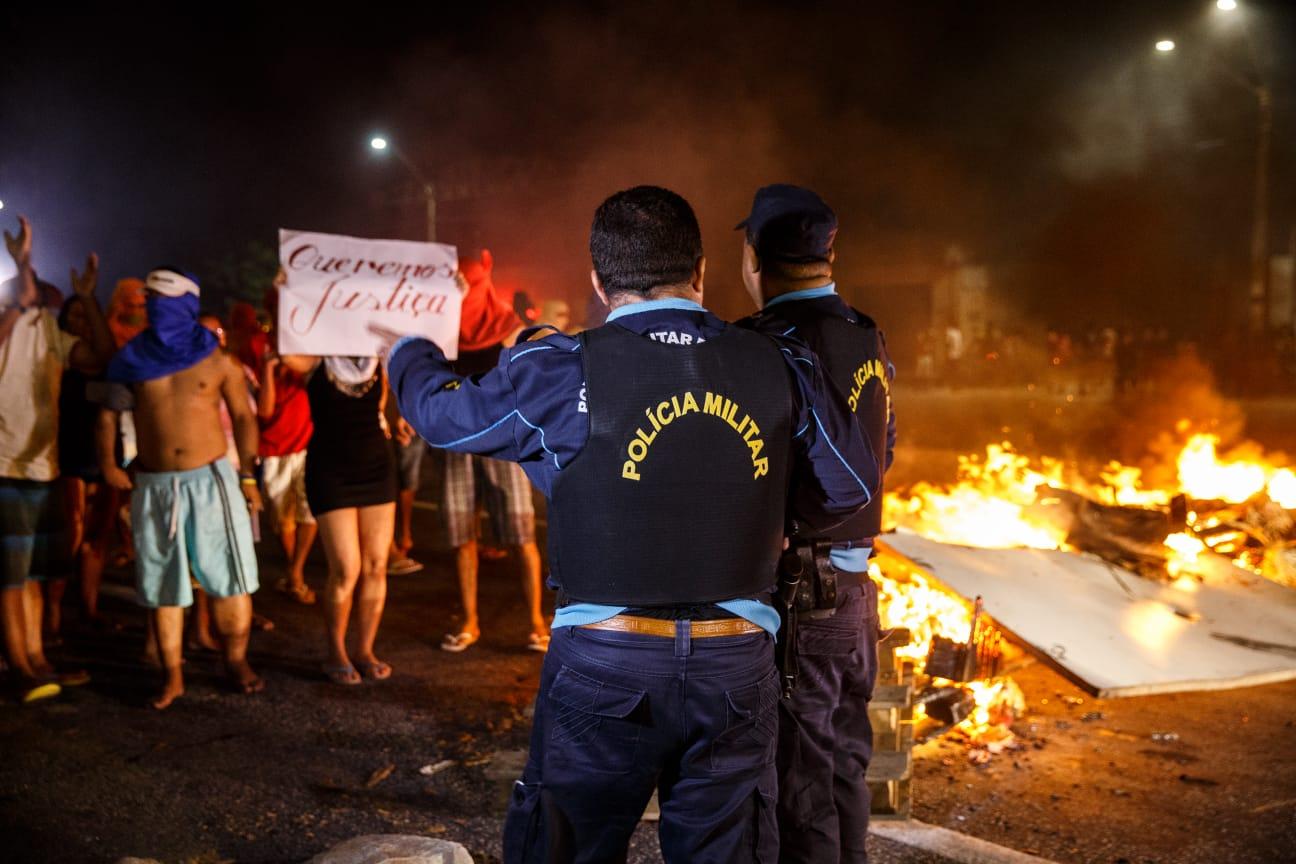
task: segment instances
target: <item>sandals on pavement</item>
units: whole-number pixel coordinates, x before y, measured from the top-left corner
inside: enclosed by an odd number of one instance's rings
[[[57,696],[62,692],[59,684],[51,682],[45,682],[36,684],[23,690],[20,698],[23,704],[28,704]]]
[[[530,634],[527,649],[534,652],[545,653],[549,650],[550,638],[549,634],[540,634],[534,632]]]
[[[409,575],[425,569],[423,564],[407,556],[404,556],[388,563],[387,571],[389,575],[400,576]]]
[[[455,634],[446,634],[440,645],[441,650],[453,653],[459,653],[464,651],[480,639],[480,634],[475,634],[465,631]]]
[[[294,585],[285,577],[276,582],[276,591],[291,597],[299,604],[306,606],[314,605],[317,600],[316,593],[303,582]]]
[[[384,680],[391,677],[392,673],[392,667],[388,664],[380,660],[376,660],[372,662],[357,662],[353,665],[364,678],[374,680]]]
[[[345,686],[354,686],[362,683],[362,678],[354,666],[348,663],[341,665],[331,665],[325,664],[322,668],[323,673],[332,683]]]

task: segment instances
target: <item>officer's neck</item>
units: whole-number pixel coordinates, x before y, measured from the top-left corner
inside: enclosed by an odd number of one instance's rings
[[[620,292],[609,297],[608,304],[610,311],[625,306],[638,303],[670,299],[681,299],[702,305],[703,292],[690,284],[681,286],[663,286],[652,290],[646,294],[641,294],[634,292]]]
[[[781,279],[764,281],[761,286],[766,304],[780,296],[806,290],[825,287],[834,284],[833,276],[829,273],[800,279]]]

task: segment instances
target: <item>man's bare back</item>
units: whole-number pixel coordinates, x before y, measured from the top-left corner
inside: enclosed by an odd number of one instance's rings
[[[193,366],[173,374],[135,384],[135,419],[140,468],[150,472],[185,471],[211,463],[225,454],[227,447],[220,416],[220,402],[225,399],[232,418],[249,411],[246,383],[242,370],[234,359],[219,349]]]

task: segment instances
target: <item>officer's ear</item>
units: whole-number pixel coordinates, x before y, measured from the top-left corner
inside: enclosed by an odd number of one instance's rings
[[[591,269],[590,273],[591,283],[595,294],[606,307],[611,307],[607,293],[596,271]]]
[[[830,265],[835,262],[835,248],[830,248],[828,253],[827,260]]]
[[[690,282],[692,288],[696,293],[700,303],[704,289],[704,281],[706,265],[706,261],[705,256],[700,256],[696,262]]]

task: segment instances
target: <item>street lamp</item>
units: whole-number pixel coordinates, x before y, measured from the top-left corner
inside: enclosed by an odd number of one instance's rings
[[[435,186],[418,168],[413,161],[409,159],[402,149],[396,146],[387,138],[381,135],[373,135],[369,142],[370,148],[377,153],[393,152],[421,188],[425,199],[426,217],[426,236],[428,242],[436,242],[436,231],[437,209]]]
[[[1257,132],[1252,233],[1250,255],[1250,277],[1247,295],[1248,317],[1248,328],[1252,333],[1262,334],[1266,328],[1268,313],[1268,253],[1269,207],[1268,182],[1272,129],[1272,95],[1261,74],[1253,44],[1244,30],[1252,60],[1254,76],[1248,76],[1222,63],[1216,65],[1234,83],[1251,93],[1257,104]],[[1216,0],[1216,10],[1232,14],[1239,8],[1236,0]],[[1160,54],[1175,51],[1175,43],[1169,39],[1162,39],[1154,45]]]

